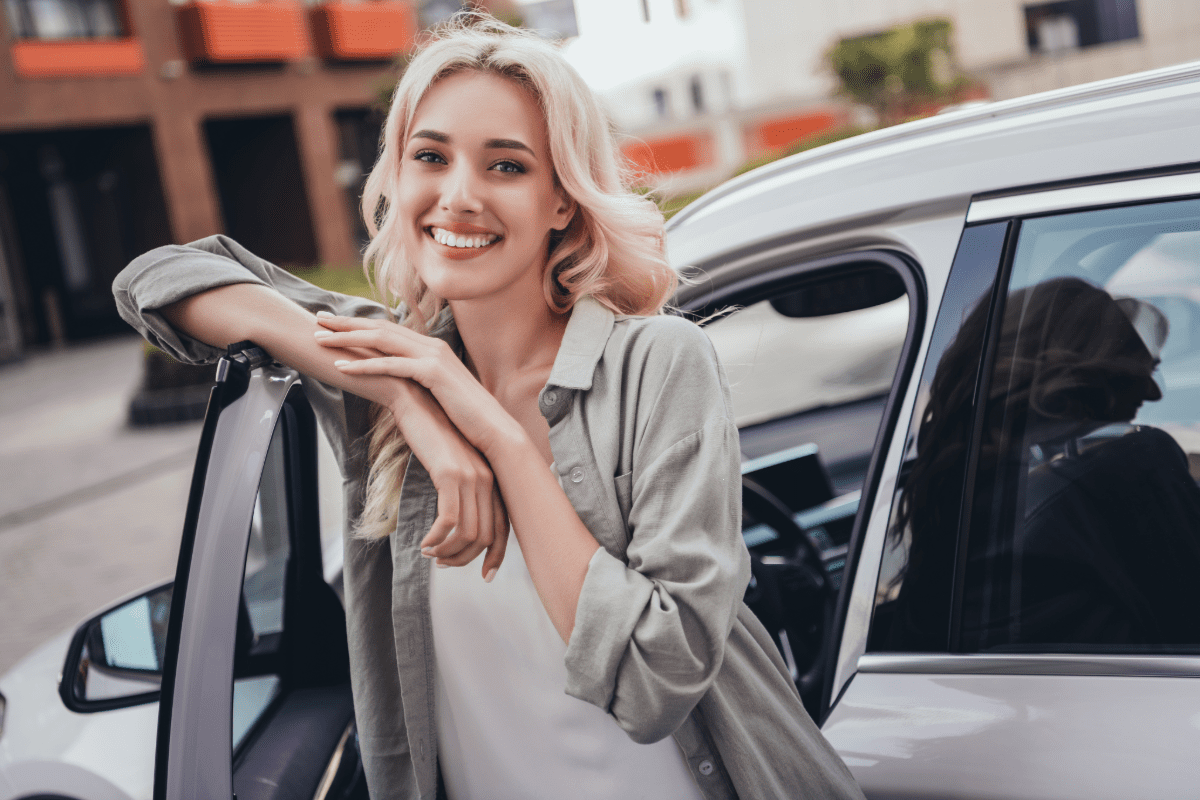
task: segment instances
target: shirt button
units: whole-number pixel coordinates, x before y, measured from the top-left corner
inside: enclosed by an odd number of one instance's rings
[[[711,775],[714,769],[712,762],[708,760],[702,760],[698,766],[698,770],[702,776],[706,776]]]
[[[543,403],[547,406],[553,406],[557,401],[557,395],[555,391],[551,390],[545,392],[543,396]]]
[[[583,481],[584,477],[584,471],[579,467],[574,467],[569,474],[570,480],[574,483],[579,483]]]

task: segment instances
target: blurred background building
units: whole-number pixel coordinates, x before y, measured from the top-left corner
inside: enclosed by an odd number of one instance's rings
[[[395,81],[394,59],[406,52],[419,28],[446,18],[462,5],[456,0],[2,0],[5,10],[0,62],[0,362],[38,344],[83,339],[122,330],[110,293],[111,279],[125,263],[150,247],[225,232],[268,259],[290,266],[355,266],[366,234],[356,209],[363,179],[376,154],[381,116],[378,101]],[[617,126],[628,135],[626,154],[667,194],[691,192],[717,184],[741,167],[832,136],[840,136],[982,98],[998,99],[1200,58],[1200,3],[1195,0],[691,0],[496,0],[491,10],[561,42],[564,54],[600,94]]]

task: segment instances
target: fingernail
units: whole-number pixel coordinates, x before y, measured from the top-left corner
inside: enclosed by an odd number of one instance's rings
[[[433,557],[433,550],[432,546],[428,546],[421,549],[421,554],[426,557]]]
[[[332,335],[331,331],[322,330],[318,330],[314,332],[314,336],[319,339],[326,338]]]
[[[497,568],[493,568],[488,571],[484,578],[485,583],[491,583],[497,572]]]
[[[333,363],[337,367],[343,367],[348,365],[351,363],[347,360],[337,360]]]
[[[449,568],[450,564],[438,563],[440,562],[435,562],[435,566],[439,569],[444,569]]]
[[[321,310],[315,313],[317,317],[330,318],[336,316],[327,310]]]

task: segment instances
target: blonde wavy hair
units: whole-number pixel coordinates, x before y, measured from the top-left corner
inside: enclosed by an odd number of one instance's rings
[[[580,298],[588,294],[615,313],[638,315],[658,314],[676,288],[678,278],[665,259],[662,213],[651,200],[630,190],[634,174],[621,154],[612,130],[594,94],[554,47],[530,31],[514,28],[480,11],[461,12],[425,36],[396,88],[384,128],[381,153],[366,182],[361,208],[371,240],[365,252],[364,268],[387,302],[403,309],[399,323],[421,333],[430,333],[447,304],[424,284],[402,245],[402,221],[389,212],[389,199],[397,193],[402,178],[402,154],[419,102],[436,82],[451,75],[471,71],[501,76],[519,84],[538,102],[545,120],[556,184],[576,203],[576,212],[565,230],[552,233],[542,289],[549,308],[566,314]],[[388,536],[395,529],[402,478],[411,452],[391,417],[382,407],[375,407],[368,449],[369,469],[362,512],[354,535],[374,540]]]

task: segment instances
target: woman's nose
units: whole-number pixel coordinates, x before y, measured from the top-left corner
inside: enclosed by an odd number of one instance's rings
[[[442,207],[452,213],[479,213],[482,209],[481,189],[478,177],[469,165],[460,162],[447,171],[442,194]]]

